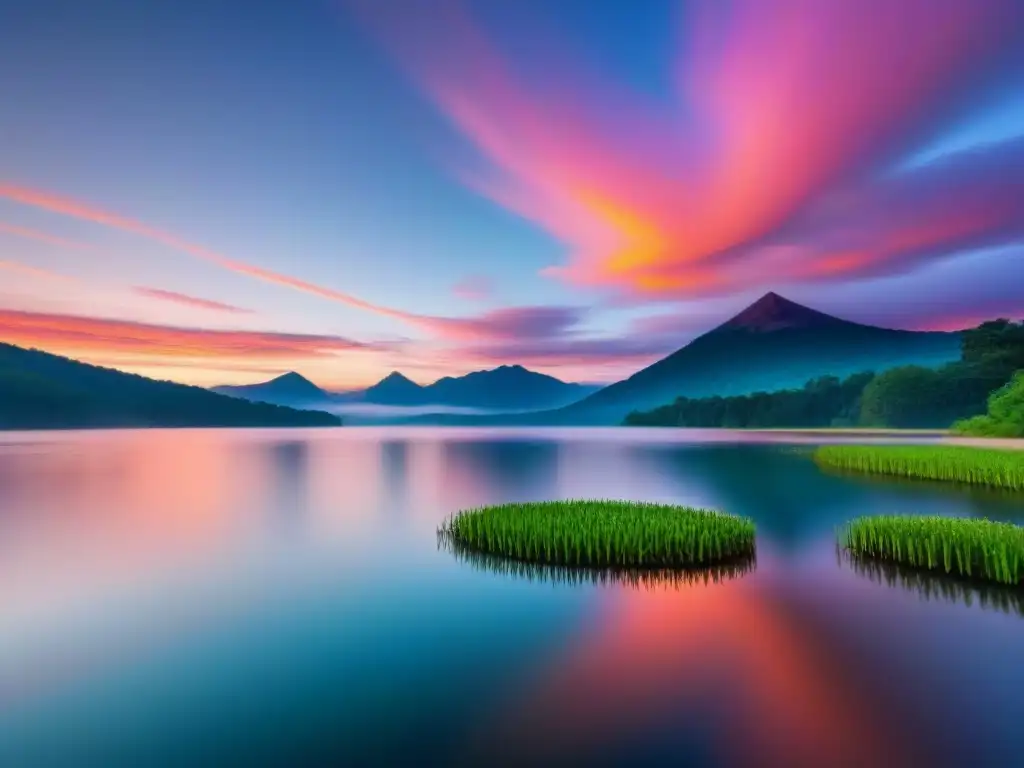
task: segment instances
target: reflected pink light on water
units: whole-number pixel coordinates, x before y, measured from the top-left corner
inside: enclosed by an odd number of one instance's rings
[[[592,621],[585,622],[576,635],[529,680],[523,694],[481,740],[514,743],[518,734],[532,734],[531,746],[543,755],[580,756],[581,750],[637,732],[663,715],[679,722],[680,708],[693,710],[700,722],[729,720],[730,738],[715,740],[729,749],[728,764],[809,766],[838,765],[908,765],[907,748],[885,723],[885,712],[876,713],[859,698],[850,671],[840,666],[822,638],[779,613],[752,576],[734,582],[651,591],[623,589],[607,593]]]

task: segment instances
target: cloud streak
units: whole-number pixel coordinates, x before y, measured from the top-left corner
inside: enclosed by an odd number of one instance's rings
[[[1017,164],[986,163],[983,171],[958,168],[968,186],[985,191],[978,199],[958,190],[954,172],[943,181],[944,199],[937,199],[924,184],[891,182],[884,172],[1000,89],[1024,76],[1024,6],[1015,0],[936,4],[933,0],[778,0],[699,0],[689,5],[677,58],[675,105],[660,111],[639,98],[615,94],[620,109],[609,111],[610,87],[595,77],[551,78],[553,82],[529,83],[457,0],[405,3],[401,13],[389,4],[354,1],[348,3],[486,162],[483,168],[456,173],[475,190],[541,226],[568,246],[568,263],[545,271],[574,284],[614,290],[640,299],[725,295],[769,281],[837,281],[912,267],[918,254],[953,251],[1006,237],[1021,215],[1014,199],[1024,172]],[[870,206],[889,195],[899,196],[901,205],[881,216],[852,245],[844,242],[846,216],[870,218]],[[781,237],[826,201],[832,206],[831,228],[805,226],[795,240]]]
[[[92,245],[61,237],[45,232],[0,221],[0,233],[57,246],[66,249],[84,252],[101,253],[100,249]]]
[[[132,354],[166,358],[249,359],[278,359],[324,357],[346,352],[372,350],[371,346],[338,336],[278,333],[255,331],[201,329],[159,325],[112,319],[10,310],[0,310],[0,340],[23,347],[32,347],[87,357],[99,354]]]
[[[149,298],[161,300],[188,307],[232,314],[252,314],[251,310],[245,309],[222,302],[200,298],[176,292],[152,287],[137,286],[132,289],[137,294]]]
[[[407,312],[366,301],[352,295],[281,273],[236,260],[157,228],[84,202],[42,191],[8,184],[0,184],[0,197],[25,205],[98,224],[143,237],[222,268],[266,282],[293,289],[406,323],[442,337],[454,340],[478,339],[483,337],[504,338],[512,334],[534,334],[547,332],[545,323],[561,326],[573,322],[572,318],[578,310],[560,307],[514,307],[490,311],[477,316],[462,318],[438,317]]]
[[[5,260],[0,260],[0,269],[11,271],[49,281],[54,281],[66,283],[78,283],[77,279],[66,275],[49,270],[17,262]]]

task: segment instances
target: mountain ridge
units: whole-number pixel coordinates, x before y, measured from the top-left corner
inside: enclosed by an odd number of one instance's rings
[[[882,328],[841,319],[769,292],[735,315],[656,362],[565,407],[530,413],[493,416],[448,415],[436,418],[420,417],[415,422],[460,425],[619,425],[630,411],[651,409],[671,403],[679,396],[694,397],[727,396],[802,387],[807,381],[825,375],[844,377],[868,370],[880,371],[910,363],[932,368],[960,358],[960,333],[954,332],[910,331]]]
[[[50,353],[0,342],[0,429],[68,429],[146,427],[279,427],[341,426],[341,418],[327,413],[251,402],[213,392],[203,388],[154,379],[93,365]]]
[[[417,383],[398,371],[392,371],[376,383],[362,390],[343,392],[332,392],[319,387],[298,373],[287,373],[266,382],[248,385],[225,385],[212,388],[215,392],[254,401],[294,406],[364,404],[403,407],[440,406],[500,410],[539,410],[563,406],[598,390],[598,386],[565,382],[555,377],[533,371],[517,364],[473,371],[461,376],[445,376],[425,386]]]

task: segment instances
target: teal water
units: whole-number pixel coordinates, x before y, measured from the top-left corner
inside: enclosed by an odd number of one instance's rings
[[[824,474],[798,446],[766,444],[759,436],[634,430],[482,431],[347,429],[322,431],[160,431],[6,435],[0,442],[0,762],[1,766],[326,765],[1009,765],[1024,751],[1024,619],[1004,597],[957,591],[856,569],[836,555],[833,529],[855,514],[898,512],[982,516],[1024,523],[1023,497],[939,485]],[[437,548],[436,525],[459,508],[503,501],[605,496],[711,506],[754,518],[759,526],[757,569],[725,582],[641,588],[532,582],[474,567]]]

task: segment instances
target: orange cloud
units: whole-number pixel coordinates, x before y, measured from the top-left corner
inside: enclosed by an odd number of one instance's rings
[[[125,354],[164,358],[239,359],[276,359],[322,357],[349,351],[369,349],[367,345],[342,337],[235,330],[215,330],[155,325],[121,320],[9,310],[0,310],[0,339],[5,342],[26,347],[32,347],[88,359],[97,355]]]
[[[141,295],[191,307],[235,314],[251,314],[252,311],[217,301],[199,298],[172,291],[148,287],[136,287],[132,290]]]

